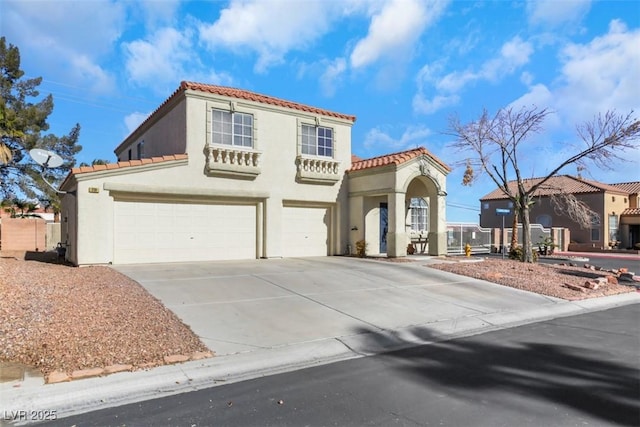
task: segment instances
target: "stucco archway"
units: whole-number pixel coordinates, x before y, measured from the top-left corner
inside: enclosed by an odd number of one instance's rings
[[[350,245],[355,248],[355,241],[364,240],[367,244],[367,255],[384,254],[390,257],[401,257],[407,255],[407,248],[412,239],[412,229],[415,225],[411,216],[417,213],[412,209],[426,209],[429,220],[422,225],[422,236],[418,238],[428,240],[428,254],[433,255],[441,255],[446,253],[446,213],[445,209],[446,193],[446,176],[450,170],[446,165],[434,157],[424,147],[408,151],[355,162],[349,172],[349,180],[350,220],[351,224]],[[424,202],[415,202],[416,206],[411,205],[416,199]]]

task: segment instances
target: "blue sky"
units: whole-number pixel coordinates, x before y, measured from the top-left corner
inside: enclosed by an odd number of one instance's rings
[[[608,110],[640,115],[640,1],[539,0],[535,1],[304,0],[182,1],[178,0],[120,1],[92,0],[65,1],[1,0],[0,33],[21,50],[22,68],[29,77],[43,77],[41,93],[54,95],[55,109],[50,118],[51,132],[61,135],[80,122],[82,151],[77,161],[90,163],[96,157],[115,161],[113,149],[184,80],[236,87],[357,116],[352,135],[352,152],[364,158],[423,145],[454,168],[448,179],[447,221],[478,222],[479,198],[496,187],[486,176],[470,187],[461,186],[464,155],[450,149],[451,138],[445,135],[450,115],[457,114],[463,122],[477,118],[485,107],[491,113],[508,106],[535,106],[550,108],[554,112],[545,123],[545,132],[533,139],[522,153],[524,174],[528,177],[541,176],[565,157],[572,144],[578,144],[574,126]],[[607,182],[639,181],[640,150],[625,154],[629,162],[612,165],[612,170],[589,169],[584,177]],[[575,167],[560,172],[575,175]]]

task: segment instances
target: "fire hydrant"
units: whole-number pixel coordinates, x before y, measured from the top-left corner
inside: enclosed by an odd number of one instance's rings
[[[468,257],[470,257],[471,253],[471,245],[468,243],[466,243],[464,249],[465,255]]]

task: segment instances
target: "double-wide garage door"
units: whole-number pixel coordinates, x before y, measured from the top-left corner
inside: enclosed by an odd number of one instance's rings
[[[114,216],[114,264],[139,263],[251,259],[256,259],[256,205],[190,204],[184,203],[116,201]]]

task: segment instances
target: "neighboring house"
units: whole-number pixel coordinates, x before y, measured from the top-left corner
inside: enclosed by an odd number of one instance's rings
[[[638,194],[640,190],[640,182],[613,184],[606,184],[595,181],[590,181],[567,175],[552,176],[535,194],[535,202],[530,211],[530,223],[538,223],[546,227],[561,227],[569,229],[572,247],[576,249],[605,249],[613,247],[630,248],[635,244],[640,242],[640,209],[638,209]],[[593,218],[591,228],[582,228],[565,214],[551,204],[550,195],[562,192],[570,193],[599,215]],[[480,222],[481,227],[497,228],[501,226],[502,217],[496,215],[496,209],[514,209],[512,204],[500,188],[480,198],[481,207]],[[529,188],[542,178],[524,179],[525,188]],[[512,181],[507,184],[516,192],[516,182]],[[513,217],[507,216],[506,222],[510,227]],[[532,236],[534,244],[536,239]]]
[[[428,220],[429,254],[446,254],[445,192],[448,167],[423,148],[363,160],[351,154],[351,129],[356,117],[237,89],[182,81],[179,88],[128,137],[114,150],[119,163],[74,168],[61,185],[64,194],[62,208],[62,239],[67,245],[66,257],[76,265],[112,263],[116,264],[338,255],[354,251],[357,240],[366,239],[369,254],[386,253],[390,257],[405,256],[410,233],[414,199],[421,199],[420,208]]]
[[[613,187],[629,192],[629,206],[621,212],[619,218],[619,239],[621,242],[621,247],[640,249],[640,181],[632,182],[611,184]]]

